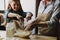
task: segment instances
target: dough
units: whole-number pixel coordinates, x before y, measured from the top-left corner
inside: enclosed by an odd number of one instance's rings
[[[14,36],[23,37],[28,37],[31,33],[31,31],[27,31],[19,30],[14,34]]]

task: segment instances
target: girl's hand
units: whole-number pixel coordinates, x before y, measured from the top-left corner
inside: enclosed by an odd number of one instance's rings
[[[24,19],[23,18],[22,16],[17,14],[16,17],[18,20],[20,19]]]

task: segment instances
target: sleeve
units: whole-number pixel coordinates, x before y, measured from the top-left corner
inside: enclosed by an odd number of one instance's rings
[[[51,21],[47,21],[48,26],[49,28],[53,28],[56,27],[59,21],[60,13],[60,8],[59,8],[57,9],[53,12],[51,19],[49,20]]]
[[[26,18],[27,12],[23,12],[22,15],[25,19],[25,16]]]

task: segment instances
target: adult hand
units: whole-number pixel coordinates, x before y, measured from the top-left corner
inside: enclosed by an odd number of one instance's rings
[[[36,28],[36,26],[40,20],[39,21],[36,17],[36,19],[26,26],[25,30],[32,30],[35,26]]]
[[[41,22],[39,23],[34,23],[36,24],[32,23],[28,24],[25,29],[26,31],[31,30],[35,27],[38,26],[42,27],[46,27],[49,26],[45,23],[47,22]]]
[[[28,24],[25,29],[25,31],[28,31],[32,29],[33,28],[33,24]]]

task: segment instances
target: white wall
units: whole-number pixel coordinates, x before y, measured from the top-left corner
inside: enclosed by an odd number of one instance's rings
[[[4,10],[4,0],[0,0],[0,10]]]
[[[34,17],[35,17],[35,0],[21,0],[22,7],[25,12],[32,12]]]

